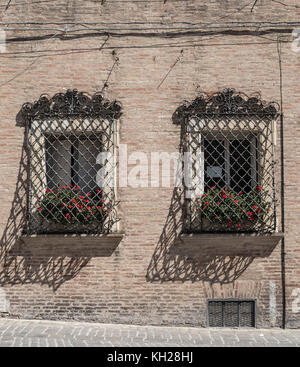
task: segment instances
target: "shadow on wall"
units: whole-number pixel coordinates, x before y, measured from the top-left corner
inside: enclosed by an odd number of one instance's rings
[[[28,152],[26,146],[27,137],[25,132],[23,145],[20,163],[15,192],[9,217],[0,242],[0,286],[26,284],[34,284],[47,285],[55,291],[65,282],[75,277],[83,267],[87,265],[91,258],[79,256],[74,257],[62,256],[51,256],[44,254],[33,252],[28,249],[23,247],[20,237],[26,225],[27,198],[28,178]],[[20,115],[17,118],[17,126],[21,126],[20,119]]]
[[[174,253],[174,245],[176,241],[183,232],[184,226],[184,188],[174,188],[168,215],[162,232],[147,270],[146,278],[148,282],[189,281],[195,282],[202,281],[213,283],[227,284],[236,281],[254,260],[254,256],[221,256],[202,254],[200,252],[196,255],[190,256],[186,256]],[[180,146],[180,152],[183,152],[184,137],[184,129],[181,127]],[[173,114],[173,122],[176,123],[177,114]]]
[[[207,254],[201,256],[201,254],[192,257],[175,254],[173,250],[174,243],[182,232],[183,226],[183,214],[184,190],[179,188],[175,188],[173,194],[168,216],[163,230],[148,268],[146,277],[148,282],[161,281],[159,282],[176,281],[193,281],[191,282],[202,281],[224,284],[231,283],[238,279],[253,261],[255,257],[249,256],[216,256],[212,255],[208,257]]]

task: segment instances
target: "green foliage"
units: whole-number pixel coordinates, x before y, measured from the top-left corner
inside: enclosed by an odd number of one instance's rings
[[[203,194],[202,198],[197,201],[195,210],[197,211],[202,218],[206,218],[212,223],[219,224],[228,228],[242,229],[247,226],[252,225],[254,226],[257,222],[262,222],[265,215],[268,214],[269,208],[269,204],[264,201],[262,188],[258,186],[248,193],[242,192],[238,193],[229,188],[227,189],[220,189],[216,187],[213,187],[207,190],[205,194]]]
[[[68,224],[73,224],[77,223],[86,224],[97,221],[102,223],[110,211],[111,210],[106,208],[102,195],[102,191],[99,189],[89,193],[84,193],[80,191],[80,187],[71,185],[67,186],[57,186],[57,188],[53,190],[47,189],[45,194],[42,199],[40,198],[37,206],[37,210],[40,216],[53,223]]]

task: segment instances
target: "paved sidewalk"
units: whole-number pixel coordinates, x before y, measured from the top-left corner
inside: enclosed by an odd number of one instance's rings
[[[88,323],[48,321],[29,320],[0,319],[0,347],[82,347],[86,346],[95,347],[176,347],[229,346],[256,346],[287,347],[300,346],[300,330],[260,329],[211,329],[199,328],[140,326],[98,324]]]

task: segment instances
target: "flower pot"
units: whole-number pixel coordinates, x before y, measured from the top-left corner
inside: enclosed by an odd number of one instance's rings
[[[66,224],[58,223],[50,221],[44,219],[39,222],[39,226],[33,230],[37,233],[93,233],[100,233],[104,232],[103,227],[104,229],[104,222],[96,221],[84,224],[82,223]]]
[[[256,227],[256,221],[251,222],[246,220],[240,221],[240,227],[235,224],[236,223],[230,225],[228,222],[224,223],[222,223],[218,221],[213,222],[206,218],[202,218],[201,223],[201,231],[206,232],[254,232],[257,230]]]

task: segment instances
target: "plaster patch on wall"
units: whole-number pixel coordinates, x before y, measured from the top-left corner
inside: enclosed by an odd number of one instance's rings
[[[208,298],[221,298],[228,299],[226,298],[253,299],[259,299],[261,291],[264,285],[263,281],[251,281],[253,280],[245,281],[241,280],[228,284],[224,284],[203,282],[205,297]]]
[[[273,281],[269,281],[269,304],[270,322],[272,326],[275,326],[276,324],[276,306],[277,308],[276,301],[276,283]]]
[[[10,303],[7,297],[6,292],[2,289],[0,287],[0,312],[8,313],[10,308]]]
[[[5,53],[6,51],[6,31],[1,28],[0,29],[0,53]]]

